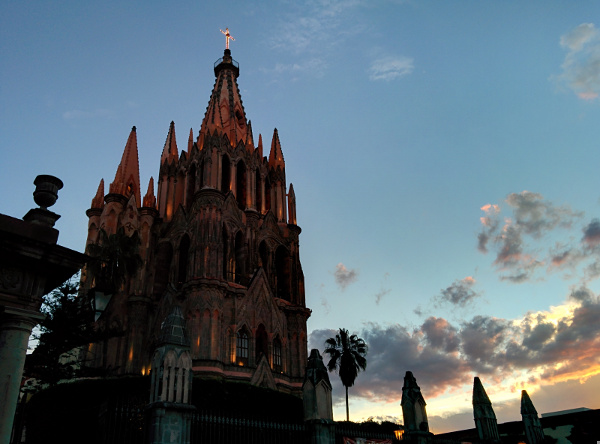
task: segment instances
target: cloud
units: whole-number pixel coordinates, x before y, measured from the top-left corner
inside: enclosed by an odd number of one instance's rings
[[[327,67],[326,63],[323,59],[319,58],[312,58],[310,59],[304,60],[294,63],[289,64],[277,63],[275,66],[274,71],[278,74],[283,74],[285,73],[293,75],[298,74],[309,72],[313,74],[318,77],[320,77],[324,74]]]
[[[332,60],[336,51],[351,39],[360,38],[367,33],[373,34],[373,30],[363,18],[361,9],[373,7],[371,3],[365,0],[302,0],[289,3],[293,12],[280,15],[280,19],[269,34],[278,36],[268,40],[274,49],[282,50],[287,54],[293,54],[294,63],[278,63],[275,67],[275,72],[282,73],[312,74],[318,77],[324,75],[328,67],[328,61]],[[388,51],[385,56],[373,60],[368,70],[370,80],[384,80],[389,81],[410,74],[414,68],[413,59],[399,55],[390,55]]]
[[[383,297],[391,292],[391,289],[384,289],[382,288],[375,296],[375,302],[378,306]]]
[[[320,53],[328,50],[344,41],[344,35],[355,32],[357,27],[343,27],[345,17],[356,7],[362,5],[360,0],[310,0],[294,3],[295,9],[294,13],[290,14],[277,24],[275,30],[278,38],[271,41],[274,48],[283,49],[297,53]]]
[[[402,56],[386,56],[373,61],[369,69],[369,79],[374,81],[381,80],[390,81],[395,79],[412,73],[414,66],[414,59]]]
[[[445,303],[449,303],[455,306],[464,307],[475,299],[481,295],[477,294],[472,288],[475,284],[475,279],[469,276],[461,280],[456,280],[455,282],[445,289],[441,290],[441,294],[435,298],[437,307]]]
[[[483,253],[488,253],[487,244],[490,239],[491,235],[497,230],[499,224],[499,220],[496,216],[500,211],[499,205],[495,204],[486,204],[480,208],[485,214],[485,216],[481,217],[480,221],[484,228],[478,236],[478,250]]]
[[[577,289],[572,291],[569,297],[573,300],[586,303],[592,301],[593,299],[593,293],[588,289],[584,287],[581,287]]]
[[[582,100],[593,100],[597,98],[600,93],[600,32],[595,27],[593,23],[582,23],[560,38],[560,45],[568,51],[561,66],[562,72],[559,78],[564,84],[578,95]]]
[[[336,267],[334,274],[335,280],[336,282],[341,288],[343,291],[349,285],[354,282],[358,279],[358,271],[354,269],[348,269],[343,263],[339,263]]]
[[[331,307],[328,301],[324,296],[321,300],[321,307],[323,308],[324,314],[328,315],[330,313]]]
[[[444,351],[448,353],[454,353],[458,352],[460,343],[456,328],[451,325],[448,321],[442,318],[430,317],[422,324],[420,331],[423,333],[425,342],[434,349]]]
[[[308,350],[317,349],[322,354],[325,347],[325,341],[330,338],[335,337],[335,335],[339,333],[339,330],[329,329],[318,329],[311,332],[308,339]]]
[[[548,263],[549,270],[573,267],[585,258],[571,241],[560,243],[549,249],[538,246],[550,235],[555,235],[561,230],[570,230],[575,222],[580,220],[584,213],[575,211],[566,205],[558,206],[544,199],[541,194],[528,191],[509,194],[504,201],[508,214],[503,216],[501,207],[497,204],[488,204],[480,208],[485,213],[480,219],[482,227],[477,237],[477,247],[480,252],[487,253],[491,248],[497,252],[494,264],[501,273],[500,279],[517,283],[521,283],[530,280],[539,268]]]
[[[582,240],[586,245],[586,246],[590,248],[594,248],[600,245],[600,219],[593,219],[584,229],[584,235]]]
[[[572,292],[568,301],[548,311],[532,312],[520,319],[510,320],[486,316],[477,316],[456,325],[441,317],[429,317],[418,327],[412,330],[398,324],[383,326],[376,323],[366,324],[360,335],[369,345],[367,372],[360,373],[352,390],[354,396],[380,402],[396,402],[400,400],[404,374],[408,369],[415,375],[426,399],[434,398],[471,384],[474,375],[482,375],[508,390],[523,387],[535,388],[540,385],[556,384],[568,381],[585,381],[600,373],[600,297],[583,286]],[[325,339],[336,335],[334,330],[318,330],[311,333],[308,344],[316,344],[321,351]],[[337,378],[333,376],[334,394],[341,401],[344,392]]]
[[[549,202],[544,200],[542,194],[526,191],[519,193],[512,193],[507,196],[506,201],[508,205],[512,207],[515,215],[516,223],[522,231],[537,238],[541,237],[544,233],[558,226],[566,227],[570,226],[574,218],[580,217],[582,213],[573,212],[569,207],[565,206],[558,207]]]

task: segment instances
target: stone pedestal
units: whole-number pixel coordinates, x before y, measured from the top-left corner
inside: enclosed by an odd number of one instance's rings
[[[430,432],[426,431],[410,431],[405,433],[403,436],[403,440],[408,444],[432,444],[434,435]]]
[[[327,370],[323,362],[321,355],[317,349],[312,349],[308,360],[303,387],[303,396],[304,418],[310,437],[310,444],[335,444],[335,439],[331,393],[332,389]]]
[[[330,420],[323,420],[315,419],[305,421],[306,426],[309,437],[309,444],[335,444],[335,433],[334,422]]]
[[[190,440],[192,419],[195,408],[194,406],[187,404],[163,402],[156,402],[148,405],[147,409],[149,422],[149,444],[189,444]]]

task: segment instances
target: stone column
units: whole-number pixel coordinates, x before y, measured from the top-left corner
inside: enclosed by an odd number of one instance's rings
[[[17,308],[7,307],[2,314],[0,324],[0,398],[4,399],[0,404],[0,415],[3,419],[0,423],[0,442],[8,444],[12,431],[12,421],[18,400],[21,382],[29,338],[33,327],[45,317],[39,312]]]

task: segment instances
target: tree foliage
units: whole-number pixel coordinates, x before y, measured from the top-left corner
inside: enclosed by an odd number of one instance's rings
[[[101,339],[118,334],[118,332],[98,331],[94,323],[93,313],[87,299],[79,296],[79,285],[74,281],[67,281],[49,294],[45,296],[41,310],[46,316],[35,331],[32,337],[39,342],[33,353],[27,356],[25,374],[29,377],[35,378],[41,382],[52,385],[61,380],[82,376],[92,371],[82,366],[83,362],[80,348]]]
[[[368,351],[368,347],[364,340],[356,335],[350,335],[347,329],[340,328],[338,333],[334,338],[330,338],[325,341],[325,348],[324,353],[330,356],[327,367],[330,372],[337,371],[346,390],[346,405],[347,421],[349,421],[348,387],[353,386],[359,372],[366,370],[367,364],[366,356]]]

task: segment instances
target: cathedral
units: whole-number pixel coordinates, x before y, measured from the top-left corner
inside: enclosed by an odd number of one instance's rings
[[[286,184],[285,163],[277,129],[273,132],[268,157],[263,155],[262,135],[255,144],[251,123],[247,118],[237,82],[239,67],[228,48],[214,66],[215,82],[197,137],[191,128],[184,150],[177,146],[174,121],[170,124],[161,156],[156,191],[151,177],[143,195],[139,174],[136,128],[132,128],[114,178],[106,193],[103,179],[89,209],[87,249],[118,233],[139,240],[138,250],[140,266],[125,275],[98,321],[99,325],[121,333],[99,343],[91,344],[88,351],[89,366],[106,369],[111,374],[147,374],[151,369],[151,357],[159,336],[161,324],[177,305],[185,320],[194,374],[247,382],[288,393],[301,394],[307,358],[307,320],[311,312],[305,305],[304,278],[299,256],[299,228],[296,218],[296,204],[293,186]],[[82,290],[90,295],[99,284],[91,268],[82,272]]]

